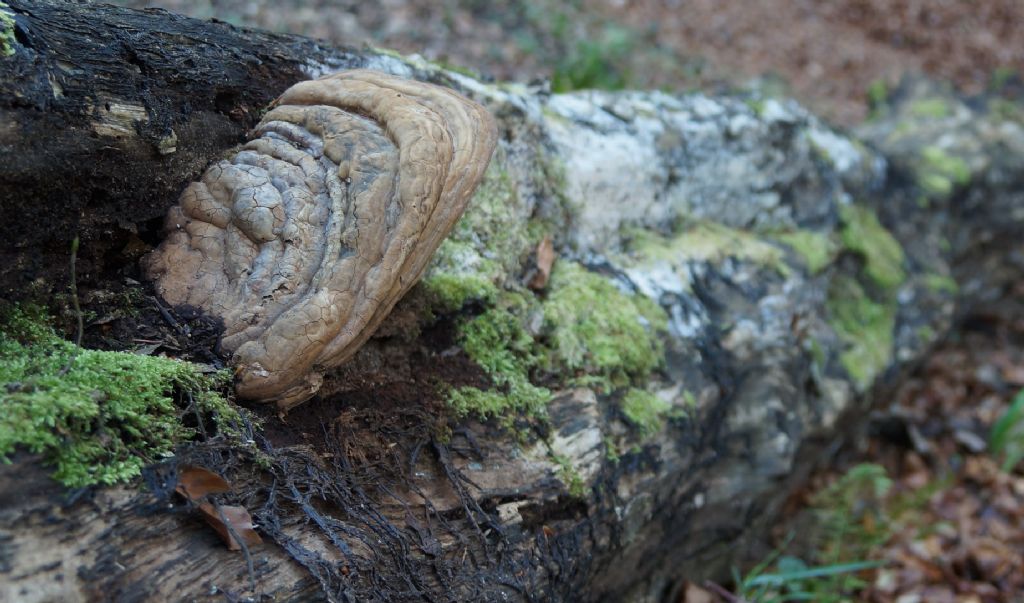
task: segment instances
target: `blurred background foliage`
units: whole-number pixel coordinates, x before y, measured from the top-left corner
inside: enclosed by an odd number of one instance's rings
[[[486,77],[527,82],[541,78],[551,81],[554,90],[638,88],[675,91],[728,88],[766,77],[789,84],[789,93],[838,124],[852,125],[868,116],[868,93],[892,88],[906,72],[922,72],[954,83],[972,94],[1013,83],[1024,69],[1024,3],[1019,0],[921,0],[895,2],[891,0],[506,0],[382,0],[374,3],[355,0],[114,0],[118,4],[136,7],[157,7],[203,19],[216,18],[233,24],[312,36],[336,45],[371,45],[420,54],[430,60],[468,68]]]

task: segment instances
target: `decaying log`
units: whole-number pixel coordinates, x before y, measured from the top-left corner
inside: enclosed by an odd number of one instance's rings
[[[636,318],[640,333],[655,333],[664,360],[649,374],[623,377],[664,404],[646,423],[626,411],[629,388],[534,371],[531,377],[553,387],[546,419],[523,428],[470,418],[455,422],[444,404],[445,386],[493,386],[453,335],[454,323],[482,310],[472,303],[424,321],[422,290],[413,289],[349,363],[327,374],[318,396],[283,419],[268,415],[247,433],[248,446],[217,438],[184,447],[129,486],[66,492],[27,453],[0,467],[0,599],[15,601],[79,600],[503,600],[660,601],[674,598],[684,578],[722,577],[769,525],[794,486],[862,423],[866,405],[949,328],[956,302],[950,278],[960,281],[964,308],[1019,275],[1024,154],[1020,124],[943,97],[957,108],[939,125],[912,116],[913,90],[863,136],[876,150],[833,131],[791,101],[632,92],[552,95],[542,88],[486,83],[421,61],[378,52],[328,49],[303,38],[267,34],[150,11],[140,12],[81,2],[7,0],[17,22],[15,55],[0,60],[0,188],[3,300],[18,300],[65,288],[68,244],[81,237],[81,295],[143,280],[137,259],[160,242],[159,222],[191,180],[242,140],[270,102],[295,82],[343,69],[362,68],[451,87],[486,107],[498,122],[498,145],[483,183],[452,238],[457,251],[438,258],[427,273],[472,276],[528,300],[523,331],[536,342],[556,348],[558,300],[581,288],[566,275],[615,286],[596,289],[613,299],[653,301],[662,322]],[[226,477],[233,491],[222,499],[250,510],[265,543],[232,553],[173,490],[177,466],[205,466]],[[527,221],[543,227],[558,258],[550,281],[544,273]],[[960,160],[954,174],[921,156],[937,128],[946,134],[940,151]],[[567,304],[581,322],[587,309]]]

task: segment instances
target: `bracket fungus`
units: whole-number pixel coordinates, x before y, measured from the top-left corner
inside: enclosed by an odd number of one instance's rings
[[[483,107],[443,87],[365,70],[352,70],[297,84],[285,91],[255,128],[254,137],[230,158],[210,166],[199,181],[189,184],[166,218],[167,238],[142,263],[161,296],[172,305],[191,305],[223,320],[225,328],[221,344],[235,368],[238,396],[290,408],[310,398],[321,386],[324,371],[349,359],[381,323],[401,296],[420,278],[434,252],[458,220],[489,163],[497,136],[494,120]]]

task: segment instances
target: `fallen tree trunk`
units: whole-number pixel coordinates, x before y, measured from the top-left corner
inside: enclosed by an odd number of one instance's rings
[[[953,313],[957,262],[964,257],[965,304],[1019,275],[1006,248],[1020,231],[1019,194],[1024,154],[996,152],[1021,135],[1019,123],[963,108],[974,127],[935,154],[926,135],[936,124],[910,121],[901,131],[925,133],[900,147],[882,130],[866,132],[887,158],[827,128],[792,102],[769,99],[598,92],[550,96],[544,89],[488,84],[414,58],[323,48],[308,40],[93,4],[14,0],[15,55],[0,60],[0,136],[4,298],[17,301],[65,287],[68,242],[81,237],[80,291],[102,318],[90,330],[131,333],[143,321],[114,311],[105,292],[138,286],[137,256],[157,242],[159,220],[188,181],[238,141],[272,99],[297,80],[342,68],[364,67],[449,85],[487,106],[499,121],[499,149],[470,209],[427,275],[350,364],[328,377],[318,398],[282,419],[266,413],[247,443],[217,438],[179,448],[175,457],[144,472],[146,488],[120,487],[65,493],[28,454],[0,469],[0,593],[9,600],[168,600],[269,597],[279,600],[669,600],[687,579],[719,578],[769,526],[794,485],[862,424],[869,392],[883,390],[948,329]],[[172,494],[178,466],[204,466],[228,478],[233,490],[222,500],[248,508],[266,542],[240,553],[228,551],[190,506]],[[545,398],[541,409],[514,404],[524,393]],[[497,416],[471,401],[509,403]]]

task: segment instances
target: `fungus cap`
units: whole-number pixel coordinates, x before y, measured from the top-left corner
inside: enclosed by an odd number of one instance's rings
[[[284,93],[256,127],[255,136],[232,156],[209,167],[200,180],[189,185],[166,217],[167,238],[142,263],[161,296],[172,305],[192,305],[224,321],[223,347],[236,369],[236,390],[241,398],[276,403],[285,410],[308,399],[320,388],[325,370],[345,362],[365,342],[407,290],[420,278],[434,252],[459,219],[489,162],[498,136],[493,118],[483,107],[446,88],[366,70],[352,70],[297,84]]]

